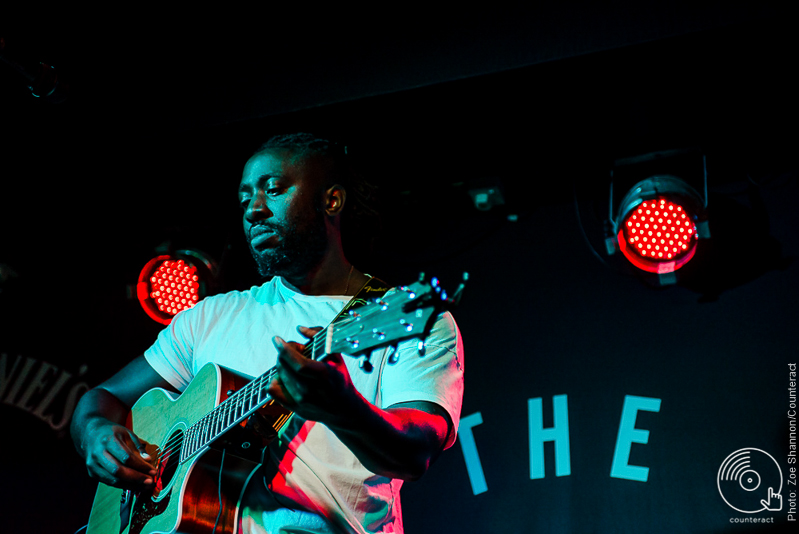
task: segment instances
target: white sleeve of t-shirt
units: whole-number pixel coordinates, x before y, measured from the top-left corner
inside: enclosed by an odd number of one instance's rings
[[[201,310],[193,308],[177,314],[170,324],[160,332],[155,343],[144,353],[144,357],[154,370],[179,391],[184,391],[193,377],[193,331],[189,320]]]
[[[413,401],[426,401],[434,403],[445,409],[451,418],[454,429],[446,444],[447,448],[454,443],[460,416],[464,384],[463,345],[459,330],[451,314],[445,313],[439,317],[425,343],[424,353],[420,354],[417,341],[413,340],[399,344],[395,355],[396,363],[386,363],[382,371],[380,394],[380,407],[385,408],[398,403]]]

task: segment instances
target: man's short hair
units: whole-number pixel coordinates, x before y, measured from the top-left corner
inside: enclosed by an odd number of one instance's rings
[[[273,136],[259,147],[255,155],[272,149],[282,149],[290,151],[295,157],[303,158],[315,156],[322,157],[329,161],[331,165],[326,181],[326,185],[339,184],[347,191],[349,207],[345,208],[344,215],[346,219],[378,218],[378,214],[376,206],[376,188],[360,176],[355,170],[346,146],[335,141],[317,136],[310,133],[293,133]]]
[[[296,157],[302,159],[313,156],[317,156],[327,159],[332,165],[328,183],[347,182],[348,163],[345,156],[347,151],[346,147],[332,140],[321,138],[309,133],[295,133],[291,134],[283,134],[274,136],[260,146],[256,154],[264,152],[270,149],[281,149],[290,151]]]

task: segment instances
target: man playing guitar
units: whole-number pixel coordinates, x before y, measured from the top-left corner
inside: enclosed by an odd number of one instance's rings
[[[245,234],[261,274],[273,278],[261,286],[210,297],[176,316],[150,349],[83,397],[73,415],[72,436],[90,474],[105,485],[132,491],[127,494],[154,495],[164,489],[156,449],[165,447],[164,443],[148,443],[125,425],[132,407],[146,393],[154,388],[183,393],[202,366],[210,361],[252,377],[272,367],[277,371],[267,388],[270,397],[295,414],[263,453],[263,465],[249,475],[239,495],[230,495],[236,508],[234,525],[223,526],[214,510],[217,501],[205,498],[203,505],[212,509],[204,519],[181,511],[172,531],[271,533],[284,532],[319,532],[398,533],[403,531],[399,497],[401,481],[419,479],[441,451],[455,443],[463,389],[463,350],[458,329],[448,312],[439,316],[427,340],[426,354],[420,358],[414,341],[373,351],[370,360],[374,370],[366,374],[353,359],[333,353],[318,361],[302,355],[304,340],[333,318],[370,278],[346,260],[341,243],[341,218],[347,199],[348,179],[344,151],[334,143],[305,134],[274,137],[246,162],[238,191]],[[132,521],[125,515],[117,532],[149,532],[146,516]],[[210,488],[205,495],[223,494],[225,486]],[[231,464],[222,456],[220,470]]]

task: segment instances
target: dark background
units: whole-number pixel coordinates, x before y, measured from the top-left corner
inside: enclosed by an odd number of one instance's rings
[[[218,12],[36,10],[18,14],[2,7],[3,57],[33,71],[40,61],[54,65],[63,83],[60,104],[31,96],[25,79],[9,63],[0,63],[0,336],[0,410],[3,422],[3,531],[72,533],[86,522],[94,490],[64,430],[76,398],[148,347],[160,329],[126,292],[158,245],[201,249],[221,263],[221,289],[243,289],[257,282],[241,234],[235,192],[243,163],[258,143],[276,133],[311,130],[343,139],[359,169],[380,187],[382,222],[374,236],[354,229],[347,246],[358,267],[400,284],[427,270],[453,286],[463,270],[472,275],[465,299],[455,314],[465,341],[467,378],[463,417],[480,412],[484,424],[472,428],[489,489],[474,496],[458,444],[422,480],[403,489],[407,532],[692,532],[767,531],[776,527],[730,524],[730,518],[749,517],[726,506],[716,487],[717,468],[732,451],[750,446],[769,452],[788,474],[788,368],[797,358],[797,194],[794,18],[776,2],[706,3],[568,2],[511,10],[386,7],[373,11],[339,9],[310,13],[277,8]],[[611,169],[616,158],[696,146],[707,160],[711,238],[674,287],[658,288],[603,251]],[[543,398],[545,427],[552,425],[552,396],[568,395],[571,475],[555,477],[553,446],[546,444],[545,479],[530,480],[527,399]],[[660,412],[639,412],[635,427],[649,430],[649,444],[633,444],[629,464],[650,467],[647,483],[609,477],[625,395],[662,399]],[[475,209],[468,191],[486,184],[503,190],[505,204],[484,212]],[[674,171],[696,184],[702,174],[701,159],[682,164]],[[751,515],[785,521],[787,511]],[[642,177],[617,175],[617,188]]]

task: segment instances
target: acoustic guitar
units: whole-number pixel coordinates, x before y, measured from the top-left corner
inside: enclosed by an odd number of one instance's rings
[[[127,425],[136,435],[152,444],[146,451],[157,460],[154,490],[146,493],[137,493],[100,484],[94,500],[87,530],[87,534],[152,534],[159,533],[236,534],[241,496],[249,480],[263,462],[266,445],[281,433],[292,414],[274,401],[266,391],[276,374],[275,367],[254,379],[211,362],[202,367],[183,393],[178,396],[159,388],[148,391],[132,406]],[[422,276],[419,281],[353,308],[309,340],[303,353],[306,357],[319,360],[332,353],[360,356],[362,370],[371,371],[367,351],[411,338],[419,338],[419,351],[423,354],[423,343],[440,312],[460,301],[463,283],[449,299],[435,278],[428,282]]]

